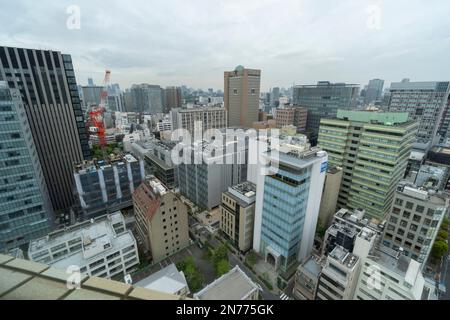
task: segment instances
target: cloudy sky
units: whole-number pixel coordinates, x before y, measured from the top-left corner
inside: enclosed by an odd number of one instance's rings
[[[238,64],[262,70],[262,91],[274,86],[288,87],[294,84],[312,84],[322,80],[366,84],[370,78],[381,78],[389,82],[409,78],[416,81],[435,80],[450,80],[450,1],[446,0],[285,0],[222,0],[144,0],[140,1],[28,0],[15,1],[0,0],[0,45],[59,50],[72,55],[79,84],[86,84],[88,76],[100,84],[105,69],[111,69],[111,82],[119,83],[123,89],[134,83],[147,83],[165,85],[186,85],[196,88],[223,89],[223,70],[232,70]],[[80,10],[80,29],[67,28],[77,26],[74,14],[67,14],[67,8],[75,4]]]

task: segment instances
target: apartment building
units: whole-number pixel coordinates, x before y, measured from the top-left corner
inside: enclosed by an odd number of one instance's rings
[[[74,266],[78,266],[81,273],[104,278],[110,278],[119,275],[125,275],[130,273],[135,270],[139,263],[139,258],[137,248],[136,241],[131,231],[126,229],[124,217],[119,210],[117,212],[99,217],[59,230],[50,233],[46,236],[30,242],[28,252],[28,256],[30,260],[50,265],[60,269],[65,270]]]
[[[256,193],[256,185],[251,182],[247,181],[228,188],[228,191],[222,193],[222,201],[220,207],[221,216],[220,225],[220,229],[239,251],[245,252],[252,248],[253,233]]]
[[[151,254],[154,264],[163,260],[190,245],[187,208],[185,204],[181,201],[173,191],[168,189],[154,176],[149,176],[145,180],[137,189],[133,195],[133,200],[137,231],[144,244],[145,249]]]
[[[338,200],[338,208],[364,209],[367,216],[383,220],[391,205],[394,191],[398,182],[403,178],[417,130],[418,124],[413,121],[408,121],[408,113],[388,113],[373,111],[362,111],[338,110],[336,119],[321,119],[320,124],[318,145],[324,150],[328,152],[330,165],[338,166],[343,168],[343,175]]]

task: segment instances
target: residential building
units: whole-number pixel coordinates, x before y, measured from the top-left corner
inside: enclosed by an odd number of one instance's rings
[[[228,114],[228,127],[245,127],[250,128],[254,122],[258,122],[259,100],[260,92],[261,70],[251,69],[247,69],[240,65],[235,68],[235,71],[228,71],[224,72],[224,106]]]
[[[33,140],[30,128],[25,112],[25,108],[18,89],[9,89],[6,82],[0,80],[0,201],[0,252],[18,247],[28,243],[33,239],[40,237],[48,233],[53,224],[53,212],[42,170]]]
[[[384,82],[384,80],[378,79],[373,79],[371,80],[370,80],[366,90],[365,92],[364,101],[365,104],[369,104],[378,101],[380,101],[382,97]]]
[[[431,177],[425,181],[418,181],[415,184],[405,181],[400,182],[394,194],[394,200],[390,211],[387,217],[387,222],[386,227],[383,233],[382,242],[384,246],[397,250],[403,250],[403,254],[419,262],[422,269],[427,261],[441,224],[444,218],[448,216],[450,201],[450,193],[439,191],[439,184],[437,179]]]
[[[136,219],[136,229],[143,242],[146,251],[150,252],[154,264],[163,260],[190,245],[187,207],[177,196],[174,191],[167,189],[155,176],[149,176],[136,190],[133,195],[134,212]]]
[[[82,218],[86,219],[132,206],[132,195],[134,191],[143,181],[145,176],[143,160],[134,158],[131,154],[124,155],[112,155],[103,160],[97,160],[87,161],[74,165],[75,194],[76,204],[74,208],[77,214]]]
[[[72,189],[73,185],[72,164],[90,158],[90,152],[87,133],[72,62],[71,56],[57,51],[2,47],[0,49],[0,80],[7,81],[10,88],[19,89],[25,109],[33,139],[42,169],[54,211],[67,210],[73,203]]]
[[[169,86],[171,87],[167,87],[164,89],[165,97],[165,104],[163,110],[164,113],[168,113],[173,109],[182,107],[182,99],[181,88],[179,87]]]
[[[338,208],[364,209],[367,216],[382,220],[390,208],[394,191],[398,182],[403,178],[417,130],[418,124],[413,121],[408,121],[408,113],[388,113],[372,111],[362,111],[338,110],[336,119],[322,119],[319,132],[319,146],[329,153],[329,163],[333,166],[343,167],[343,176],[338,201]]]
[[[81,273],[104,278],[110,278],[119,275],[125,276],[135,270],[139,263],[139,259],[136,241],[131,231],[126,229],[124,218],[120,211],[82,222],[63,229],[52,232],[46,236],[30,242],[28,253],[29,260],[50,265],[65,270],[70,267],[78,266]]]
[[[408,112],[410,120],[415,120],[419,122],[419,126],[416,138],[417,142],[425,143],[434,139],[438,131],[444,109],[447,105],[450,92],[450,82],[411,82],[407,79],[400,82],[392,83],[390,89],[391,95],[389,105],[389,111],[398,112]]]
[[[339,191],[342,179],[343,172],[341,167],[330,166],[327,170],[322,195],[319,213],[319,221],[322,227],[327,228],[329,227],[331,223],[336,210]]]
[[[222,107],[198,107],[200,108],[184,109],[172,109],[170,113],[171,124],[172,130],[181,129],[186,129],[191,135],[195,135],[194,134],[196,122],[200,122],[202,127],[202,131],[200,133],[208,129],[221,129],[227,127],[227,111]]]
[[[292,107],[290,108],[280,108],[276,109],[275,116],[276,124],[277,128],[281,128],[284,126],[293,125],[297,128],[297,132],[305,131],[307,122],[307,109],[300,107]]]
[[[135,283],[135,287],[141,287],[156,291],[165,293],[173,295],[187,296],[190,292],[186,279],[183,272],[178,270],[176,266],[172,263],[166,267]]]
[[[139,84],[140,85],[134,84],[130,90],[131,94],[132,110],[133,112],[154,114],[163,112],[163,89],[159,85]]]
[[[172,141],[164,141],[156,139],[148,142],[148,147],[151,149],[146,154],[144,158],[150,172],[156,176],[167,188],[172,189],[178,186],[178,181],[176,173],[177,171],[176,167],[172,161],[172,151],[176,144],[176,142]]]
[[[201,300],[221,300],[225,301],[236,300],[259,300],[260,296],[261,287],[255,283],[236,265],[230,271],[214,281],[198,292],[193,295],[194,299]]]
[[[354,84],[336,83],[331,83],[327,81],[322,81],[317,83],[317,85],[308,85],[294,86],[293,91],[293,104],[304,107],[308,109],[307,122],[307,129],[312,131],[310,140],[311,140],[312,145],[316,145],[319,130],[320,120],[323,118],[332,118],[336,117],[338,109],[349,109],[353,107],[359,92],[359,86]]]
[[[228,188],[228,191],[222,193],[222,201],[220,207],[221,214],[220,229],[238,250],[245,252],[252,248],[253,232],[255,208],[256,190],[256,185],[251,182],[247,181]]]
[[[293,293],[296,298],[302,300],[315,300],[320,275],[322,268],[320,260],[318,257],[311,256],[310,258],[298,266],[295,276],[295,280],[294,284]]]
[[[326,259],[325,265],[322,269],[320,275],[316,298],[319,300],[352,300],[358,280],[361,264],[361,259],[357,256],[341,246],[337,245],[329,254]]]
[[[286,137],[281,140],[278,147],[273,145],[270,150],[262,154],[266,164],[259,165],[267,169],[267,175],[263,175],[260,168],[257,178],[257,189],[253,249],[257,252],[278,271],[281,276],[287,279],[294,273],[299,263],[309,257],[312,250],[324,181],[327,168],[327,153],[315,147],[311,147],[304,139],[296,139],[292,137]]]

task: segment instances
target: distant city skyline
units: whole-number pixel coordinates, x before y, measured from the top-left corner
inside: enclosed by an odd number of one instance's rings
[[[261,91],[266,92],[273,86],[289,88],[294,84],[314,84],[320,81],[355,83],[364,86],[373,78],[384,79],[386,88],[392,83],[409,77],[412,81],[444,81],[450,78],[450,65],[446,61],[450,46],[450,23],[446,13],[450,11],[450,2],[438,0],[431,4],[418,0],[409,1],[403,0],[396,1],[350,0],[337,3],[331,0],[317,1],[308,0],[279,2],[267,0],[249,3],[238,1],[198,1],[194,4],[183,1],[136,1],[124,7],[121,1],[110,1],[108,5],[80,0],[75,2],[42,0],[38,2],[28,1],[8,2],[0,13],[3,27],[0,33],[0,45],[55,50],[72,55],[78,84],[85,85],[89,76],[99,85],[102,81],[105,68],[111,70],[111,82],[120,84],[122,90],[136,83],[158,84],[162,86],[185,85],[189,87],[223,89],[223,71],[234,69],[238,65],[261,70]],[[74,4],[80,9],[80,29],[69,29],[66,24],[73,13],[67,13],[67,9]]]

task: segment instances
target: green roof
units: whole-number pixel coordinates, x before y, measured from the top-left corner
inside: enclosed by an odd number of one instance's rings
[[[346,110],[339,109],[337,112],[337,117],[338,119],[354,121],[369,123],[377,122],[384,125],[392,125],[397,124],[409,122],[408,121],[409,114],[406,112],[384,112],[368,111]]]

